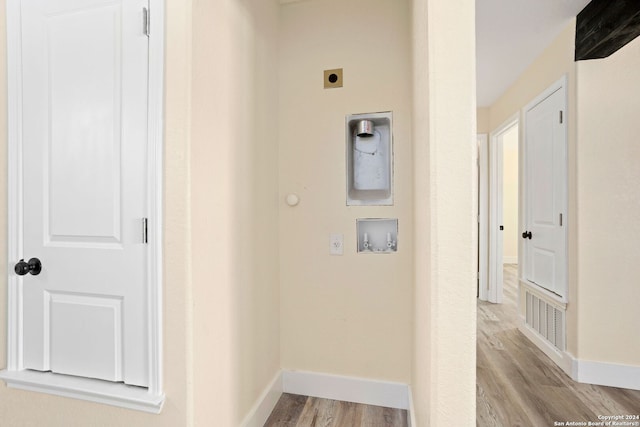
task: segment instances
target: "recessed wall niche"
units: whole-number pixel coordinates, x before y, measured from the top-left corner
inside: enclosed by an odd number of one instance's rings
[[[393,205],[393,158],[392,135],[392,112],[382,112],[380,113],[355,114],[346,116],[346,139],[347,205],[369,205],[388,206]]]

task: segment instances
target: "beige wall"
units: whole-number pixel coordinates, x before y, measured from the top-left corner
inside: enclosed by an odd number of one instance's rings
[[[473,0],[452,2],[445,0],[413,0],[414,129],[415,265],[415,334],[412,388],[418,426],[475,425],[475,410],[476,254],[477,223],[475,215],[476,198],[474,170],[476,146],[475,105],[475,9]]]
[[[640,211],[640,166],[640,119],[640,82],[637,77],[640,66],[640,39],[636,39],[609,58],[578,62],[578,199],[579,227],[578,275],[579,279],[578,300],[579,323],[577,356],[581,359],[640,366],[640,342],[637,338],[639,324],[637,303],[640,299],[640,223],[638,215]]]
[[[409,0],[324,0],[293,3],[282,6],[280,28],[280,91],[279,124],[281,298],[282,368],[404,382],[409,383],[411,376],[413,269],[413,235],[410,36]],[[347,207],[345,191],[345,116],[350,113],[393,111],[395,201],[392,207]],[[399,218],[398,253],[377,255],[356,253],[356,218]],[[344,88],[323,90],[323,69],[344,68]],[[344,237],[344,256],[329,256],[329,233],[342,233]],[[283,200],[289,192],[299,194],[301,202],[296,208],[287,206]]]
[[[482,107],[476,109],[477,133],[480,134],[489,134],[491,130],[490,123],[490,109],[487,107]]]
[[[277,94],[272,78],[277,72],[277,3],[257,0],[230,0],[215,3],[167,0],[166,51],[165,177],[164,362],[166,402],[161,415],[154,415],[42,394],[9,389],[0,384],[0,424],[15,426],[179,426],[238,425],[279,369],[278,229],[277,121],[275,117]],[[4,365],[6,349],[6,293],[0,292],[0,364]],[[1,222],[6,224],[5,181],[0,183]],[[0,73],[5,74],[4,41],[0,39]],[[5,101],[0,101],[0,127],[5,128]],[[6,141],[0,144],[0,156],[6,160]],[[0,254],[0,264],[6,272],[4,245]],[[6,274],[1,274],[2,288],[6,288]]]
[[[553,83],[560,79],[564,74],[568,74],[569,80],[569,89],[570,111],[575,111],[575,102],[571,103],[572,98],[575,99],[575,64],[573,60],[574,56],[575,30],[575,18],[565,28],[558,36],[495,103],[489,107],[489,116],[490,129],[494,130],[506,121]]]
[[[434,323],[432,319],[431,294],[432,287],[430,273],[432,269],[431,222],[430,202],[432,190],[429,164],[430,158],[429,143],[430,139],[429,70],[429,53],[427,23],[428,0],[412,0],[413,93],[413,120],[414,192],[414,220],[415,232],[418,236],[414,244],[414,260],[419,262],[414,262],[414,348],[411,386],[415,411],[415,421],[420,426],[434,425],[430,417],[437,400],[431,386],[436,375],[432,370],[431,356]]]
[[[195,2],[193,12],[192,85],[191,175],[192,179],[190,193],[193,236],[191,249],[193,294],[194,420],[196,426],[219,425],[237,426],[280,368],[278,273],[278,219],[277,88],[277,34],[278,6],[275,1],[253,0],[227,0],[219,2]]]
[[[575,303],[577,299],[577,220],[576,203],[577,185],[576,176],[577,172],[576,159],[576,67],[574,62],[575,24],[574,18],[561,33],[525,71],[517,80],[489,109],[489,117],[490,127],[493,131],[515,114],[519,113],[523,107],[564,75],[567,75],[568,85],[568,192],[569,196],[568,205],[568,298],[569,302],[567,306],[567,348],[570,353],[575,355],[577,348],[577,342],[578,314]],[[520,307],[524,307],[524,303],[520,303]],[[523,190],[521,184],[519,191]]]
[[[519,240],[518,217],[518,186],[519,182],[518,169],[519,154],[518,126],[515,126],[503,134],[503,223],[504,227],[503,238],[503,258],[504,262],[515,263],[517,262]]]

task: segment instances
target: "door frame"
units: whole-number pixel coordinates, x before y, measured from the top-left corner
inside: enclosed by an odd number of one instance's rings
[[[503,234],[499,227],[503,225],[503,148],[502,135],[514,126],[519,125],[520,115],[516,113],[510,117],[493,131],[490,134],[489,155],[490,153],[489,166],[489,255],[488,264],[489,268],[488,293],[488,301],[494,303],[503,303]],[[521,140],[521,128],[518,128],[518,139]]]
[[[478,212],[478,221],[479,225],[478,236],[478,298],[482,301],[488,301],[488,272],[489,246],[488,217],[489,211],[488,207],[489,199],[489,157],[488,134],[477,134],[478,156],[478,197],[479,201]]]
[[[110,383],[94,379],[70,377],[48,372],[24,371],[22,345],[23,324],[21,280],[9,269],[21,258],[23,249],[22,148],[22,105],[20,1],[7,2],[6,8],[7,18],[7,158],[7,227],[8,252],[7,257],[7,368],[0,373],[0,377],[11,387],[60,395],[159,414],[164,401],[162,367],[162,345],[163,229],[163,171],[164,59],[164,2],[160,0],[147,0],[154,17],[150,19],[149,60],[147,143],[148,149],[147,180],[148,190],[146,206],[149,217],[148,230],[147,296],[149,333],[148,340],[148,360],[149,388],[131,387],[118,383]]]

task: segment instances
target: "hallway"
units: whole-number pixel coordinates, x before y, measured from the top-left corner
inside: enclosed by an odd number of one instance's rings
[[[563,425],[569,422],[598,422],[600,416],[640,415],[640,391],[576,383],[571,379],[517,329],[517,264],[504,264],[504,303],[498,305],[478,300],[477,377],[477,425],[482,427],[505,426],[533,426],[537,427]],[[637,418],[627,425],[639,425]]]

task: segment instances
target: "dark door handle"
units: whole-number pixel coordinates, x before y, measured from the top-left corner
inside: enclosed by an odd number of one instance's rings
[[[526,239],[526,238],[531,239],[532,237],[532,233],[530,231],[526,231],[522,233],[522,237]]]
[[[41,272],[42,268],[42,264],[38,258],[31,258],[27,263],[22,259],[15,265],[14,270],[16,274],[21,276],[25,275],[29,273],[33,275],[37,275]]]

